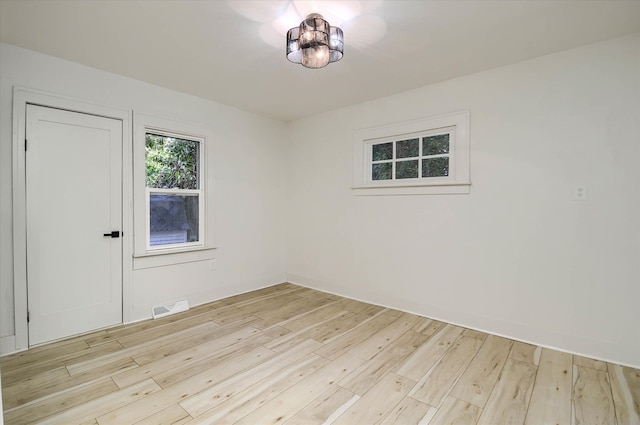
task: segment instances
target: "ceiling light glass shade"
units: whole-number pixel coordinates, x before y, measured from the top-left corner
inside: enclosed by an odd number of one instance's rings
[[[319,14],[310,14],[302,22],[299,27],[291,28],[287,34],[287,59],[292,62],[301,64],[306,67],[315,69],[324,67],[329,63],[342,59],[343,55],[344,44],[343,33],[341,29],[337,27],[331,27],[327,21]]]
[[[330,56],[330,62],[338,61],[343,58],[344,41],[343,34],[342,30],[338,27],[331,27],[330,30],[329,42]]]
[[[287,35],[287,59],[294,63],[301,64],[302,58],[302,53],[300,49],[299,36],[299,27],[295,27],[288,30]]]

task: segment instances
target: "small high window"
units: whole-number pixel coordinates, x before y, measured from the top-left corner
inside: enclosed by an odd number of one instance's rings
[[[434,134],[423,135],[413,138],[401,140],[375,143],[371,143],[371,171],[370,175],[371,181],[448,177],[449,173],[450,147],[449,141],[452,134],[452,128],[447,131],[441,130]]]
[[[468,111],[451,114],[365,130],[357,133],[354,138],[356,158],[355,157],[354,192],[358,195],[451,193],[469,193],[469,162]]]

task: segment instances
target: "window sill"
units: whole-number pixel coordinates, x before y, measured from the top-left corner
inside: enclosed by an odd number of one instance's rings
[[[142,269],[165,266],[186,263],[209,260],[215,258],[214,255],[217,247],[194,247],[190,248],[152,251],[134,255],[133,269]]]
[[[352,193],[356,196],[370,196],[393,195],[418,195],[441,194],[470,194],[470,183],[448,182],[449,183],[427,184],[422,183],[406,184],[380,185],[361,185],[352,187]]]

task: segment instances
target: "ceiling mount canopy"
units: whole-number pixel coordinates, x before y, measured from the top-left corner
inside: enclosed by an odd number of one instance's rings
[[[337,27],[331,27],[327,21],[320,14],[312,13],[305,18],[298,27],[291,28],[287,33],[287,58],[290,62],[301,64],[305,67],[315,69],[325,67],[328,63],[339,61],[343,56],[344,41],[343,36],[343,31]]]

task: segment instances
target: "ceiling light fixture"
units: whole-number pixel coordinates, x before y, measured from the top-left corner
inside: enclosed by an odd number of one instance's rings
[[[344,41],[343,36],[343,31],[337,27],[331,27],[329,24],[320,14],[312,13],[305,18],[298,27],[291,28],[287,33],[287,58],[290,62],[301,64],[305,67],[315,69],[325,67],[328,63],[339,61],[343,56]]]

